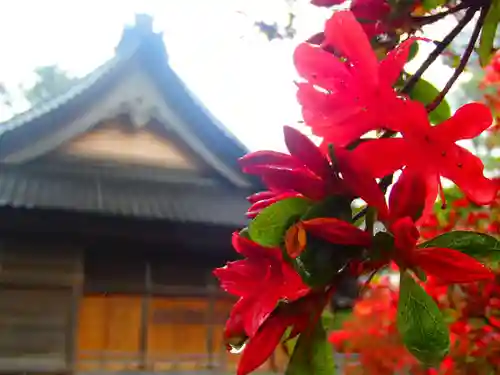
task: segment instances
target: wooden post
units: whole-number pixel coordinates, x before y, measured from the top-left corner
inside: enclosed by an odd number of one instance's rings
[[[214,363],[215,345],[214,337],[216,314],[215,308],[216,304],[217,292],[217,286],[215,285],[213,277],[210,275],[207,282],[207,299],[208,299],[206,319],[206,329],[207,327],[206,336],[206,347],[208,359],[207,367],[210,369],[214,369],[215,365]]]
[[[77,371],[78,351],[78,337],[79,315],[80,304],[83,294],[84,273],[83,256],[82,251],[77,252],[75,262],[75,272],[71,288],[72,288],[71,305],[69,310],[68,329],[66,336],[66,363],[69,371],[68,372],[72,374]]]
[[[152,290],[152,283],[151,266],[149,261],[146,261],[145,268],[145,292],[143,293],[141,311],[140,334],[139,351],[140,349],[140,369],[147,370],[149,366],[148,361],[148,350],[147,346],[148,340],[148,331],[150,310]]]

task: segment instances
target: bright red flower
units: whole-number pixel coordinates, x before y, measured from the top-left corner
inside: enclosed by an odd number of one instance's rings
[[[272,312],[281,300],[293,301],[307,294],[309,290],[293,267],[283,260],[281,249],[264,247],[236,233],[232,237],[233,246],[238,253],[246,257],[246,259],[230,262],[224,267],[215,269],[214,273],[220,281],[222,289],[241,298],[236,307],[236,311],[228,322],[229,326],[243,327],[248,336],[252,336]],[[235,329],[225,328],[231,332]]]
[[[391,226],[391,230],[394,236],[394,241],[396,249],[395,258],[399,266],[413,268],[418,267],[422,269],[425,273],[438,278],[445,283],[466,283],[484,280],[490,280],[495,276],[491,270],[475,259],[459,251],[453,249],[432,247],[417,250],[416,246],[420,235],[411,218],[407,217],[397,221]]]
[[[357,147],[354,151],[371,170],[376,177],[382,177],[406,165],[409,170],[420,173],[425,176],[430,197],[435,201],[440,185],[440,176],[446,177],[456,183],[473,202],[481,205],[491,203],[495,198],[498,188],[493,181],[483,175],[484,166],[481,160],[463,147],[456,145],[457,141],[476,137],[489,127],[492,122],[491,112],[485,105],[478,103],[467,104],[460,108],[451,118],[436,126],[430,126],[425,108],[421,103],[410,101],[405,103],[407,113],[404,119],[406,123],[402,132],[403,138],[381,139],[364,142]]]
[[[245,375],[250,373],[262,365],[271,355],[282,340],[288,328],[292,328],[291,332],[287,338],[290,339],[303,332],[317,323],[328,300],[331,295],[331,291],[326,293],[312,293],[301,299],[292,303],[280,306],[259,328],[250,338],[245,347],[238,366],[237,375]]]
[[[356,155],[341,148],[335,149],[336,164],[332,164],[328,157],[306,136],[294,128],[285,126],[284,130],[285,142],[290,154],[286,154],[273,151],[259,151],[248,154],[239,160],[245,173],[260,175],[271,192],[262,192],[249,198],[253,204],[249,210],[249,215],[254,216],[262,209],[279,200],[293,196],[301,195],[312,200],[321,200],[329,196],[341,194],[348,196],[358,196],[370,205],[378,209],[382,217],[387,214],[387,209],[384,196],[370,172],[358,161]]]
[[[369,131],[382,128],[398,130],[401,120],[398,108],[401,101],[392,87],[400,75],[408,56],[411,45],[415,39],[409,39],[388,54],[385,59],[379,62],[362,27],[350,11],[337,11],[325,25],[323,47],[333,48],[342,58],[337,57],[320,47],[305,43],[300,44],[295,50],[294,59],[297,71],[307,82],[298,84],[298,98],[306,125],[310,126],[315,134],[324,138],[325,142],[332,143],[337,146],[345,146]]]

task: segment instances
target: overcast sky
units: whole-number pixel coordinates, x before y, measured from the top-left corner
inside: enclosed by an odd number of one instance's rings
[[[297,39],[270,42],[253,28],[253,21],[260,19],[285,23],[287,15],[286,1],[282,0],[151,0],[147,1],[117,0],[18,0],[0,2],[0,45],[2,52],[0,63],[0,82],[4,82],[11,88],[22,83],[29,85],[33,78],[31,73],[37,65],[56,64],[72,74],[79,76],[87,73],[112,56],[124,25],[133,23],[134,13],[145,12],[154,16],[156,30],[163,32],[172,67],[215,115],[249,148],[282,148],[281,125],[295,122],[299,117],[299,110],[295,101],[294,70],[291,57],[295,44],[321,29],[326,12],[309,5],[307,0],[298,1]],[[429,79],[439,86],[443,85],[450,73],[449,68],[437,63],[428,75]],[[424,45],[421,59],[433,47]],[[438,28],[435,32],[439,35],[446,30]]]

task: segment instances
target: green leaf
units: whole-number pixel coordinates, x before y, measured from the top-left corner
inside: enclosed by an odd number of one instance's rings
[[[500,261],[500,241],[491,236],[481,233],[470,231],[452,231],[441,235],[422,243],[416,247],[420,248],[437,247],[454,249],[480,260],[486,260],[495,262]]]
[[[295,197],[279,201],[264,209],[250,223],[248,227],[250,238],[254,241],[264,246],[270,247],[281,246],[286,230],[302,216],[308,209],[311,205],[310,201],[302,198]]]
[[[397,327],[404,343],[408,350],[419,360],[426,365],[431,366],[435,366],[439,364],[447,354],[449,350],[450,342],[448,329],[444,321],[443,316],[438,307],[431,297],[417,284],[411,275],[407,271],[401,274],[397,319]]]
[[[311,287],[322,287],[330,283],[335,276],[349,261],[352,257],[359,254],[361,249],[350,246],[335,245],[314,237],[307,233],[307,244],[305,249],[300,256],[295,259],[296,268],[305,283]]]
[[[339,196],[330,196],[321,201],[314,204],[310,206],[310,207],[301,218],[301,220],[307,220],[322,217],[331,217],[338,218],[345,221],[351,221],[352,212],[350,202],[346,197],[338,195]]]
[[[341,310],[335,311],[333,318],[333,321],[329,327],[332,330],[338,330],[342,329],[344,322],[348,320],[352,315],[352,310],[346,310]]]
[[[487,66],[492,56],[494,48],[494,42],[496,33],[500,19],[500,0],[493,0],[483,25],[480,37],[478,50],[479,58],[481,66]]]
[[[447,2],[444,0],[423,0],[422,3],[423,8],[427,11],[433,10],[434,9],[442,5]]]
[[[327,335],[320,320],[313,328],[300,334],[295,346],[294,350],[286,371],[284,375],[331,375],[335,374],[335,367],[333,357],[333,351],[332,347],[327,341]]]
[[[429,82],[421,78],[417,82],[412,90],[409,95],[411,99],[418,101],[426,105],[430,104],[439,94],[439,90]],[[433,123],[438,123],[442,122],[447,119],[451,116],[451,110],[448,102],[444,99],[439,105],[436,109],[429,114],[430,121]]]

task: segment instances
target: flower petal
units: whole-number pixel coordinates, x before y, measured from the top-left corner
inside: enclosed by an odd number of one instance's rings
[[[359,145],[351,152],[357,160],[369,170],[375,178],[381,178],[392,173],[401,168],[406,164],[405,156],[407,151],[406,141],[401,138],[387,138],[385,139],[377,139],[363,142]]]
[[[306,233],[303,227],[300,222],[291,226],[287,231],[285,235],[285,248],[289,256],[293,259],[297,258],[301,254],[305,248],[307,243],[306,237]]]
[[[363,29],[351,11],[336,11],[333,15],[325,24],[325,44],[333,47],[342,53],[356,69],[356,73],[362,76],[367,85],[376,85],[378,80],[378,63],[377,58]]]
[[[338,168],[344,181],[349,189],[362,199],[369,205],[377,209],[381,219],[388,217],[388,210],[384,194],[381,190],[371,172],[362,162],[362,160],[357,159],[357,155],[342,148],[338,148],[334,150]]]
[[[265,200],[272,198],[276,196],[276,193],[272,191],[262,191],[253,194],[246,198],[249,203],[254,204],[260,201]]]
[[[270,248],[264,247],[242,236],[238,232],[234,232],[232,236],[232,244],[234,249],[240,254],[248,258],[272,258],[276,259],[281,260],[281,250],[278,248]]]
[[[249,214],[254,217],[262,210],[267,207],[281,200],[293,197],[297,197],[302,195],[298,193],[293,191],[289,192],[285,192],[280,194],[276,194],[272,197],[268,199],[265,199],[258,201],[251,205],[251,206],[247,211],[247,216],[248,218]]]
[[[212,273],[219,279],[221,288],[228,293],[241,297],[250,295],[259,291],[260,287],[259,283],[256,283],[256,280],[266,280],[268,272],[269,271],[262,266],[266,264],[265,262],[249,259],[245,259],[226,263],[225,267],[217,268]]]
[[[484,280],[491,280],[494,276],[493,272],[488,268],[475,259],[459,251],[446,248],[431,248],[422,249],[416,250],[413,255],[414,263],[420,267],[424,272],[436,277],[447,283],[466,283]]]
[[[325,184],[322,180],[306,170],[302,169],[292,169],[268,168],[260,173],[264,182],[271,190],[282,191],[288,191],[292,190],[301,194],[308,198],[315,200],[323,199],[327,193]]]
[[[277,166],[287,168],[295,168],[302,167],[302,165],[290,155],[279,152],[273,151],[257,151],[248,154],[240,158],[239,162],[245,172],[247,168],[255,166]]]
[[[484,205],[489,204],[494,201],[498,191],[498,187],[494,182],[483,175],[484,165],[480,159],[467,150],[457,145],[453,145],[446,150],[446,154],[439,163],[440,171],[443,176],[455,182],[471,201],[479,205]]]
[[[246,340],[248,336],[245,330],[244,325],[244,314],[252,303],[252,299],[244,298],[240,298],[233,306],[230,312],[229,317],[226,322],[224,330],[224,340],[228,346],[233,347],[241,347]]]
[[[481,103],[469,103],[459,108],[452,117],[440,124],[432,128],[432,137],[437,139],[442,142],[454,142],[458,140],[469,139],[475,138],[492,125],[493,119],[490,109],[485,105]]]
[[[284,126],[284,135],[287,148],[292,156],[304,163],[304,165],[310,169],[313,173],[322,178],[327,179],[331,176],[332,172],[328,161],[325,156],[315,144],[306,136],[296,129],[288,126]]]
[[[408,259],[413,251],[420,235],[414,223],[410,217],[406,217],[398,220],[390,226],[390,229],[394,235],[395,247],[399,250],[398,254],[405,260],[409,260]]]
[[[314,219],[308,220],[302,222],[304,229],[309,233],[331,243],[336,244],[359,246],[368,246],[371,244],[372,238],[370,234],[347,222],[334,218],[318,218]]]
[[[397,181],[393,186],[389,199],[390,214],[391,220],[396,220],[408,216],[412,218],[415,221],[421,216],[424,209],[427,197],[427,183],[425,175],[412,170],[409,168],[405,168]]]
[[[348,79],[350,73],[345,64],[332,54],[317,46],[312,45],[308,43],[301,43],[296,48],[293,55],[295,67],[299,75],[311,83],[317,83],[323,87],[322,83],[326,83],[329,81],[340,81]]]
[[[381,82],[390,86],[393,86],[399,77],[408,59],[409,54],[411,46],[417,41],[417,38],[411,37],[406,40],[388,53],[386,57],[380,62],[379,67],[379,75]]]
[[[271,355],[279,344],[286,330],[290,324],[289,319],[278,314],[277,314],[268,318],[253,337],[247,343],[243,352],[238,366],[237,375],[247,375],[263,364]]]

